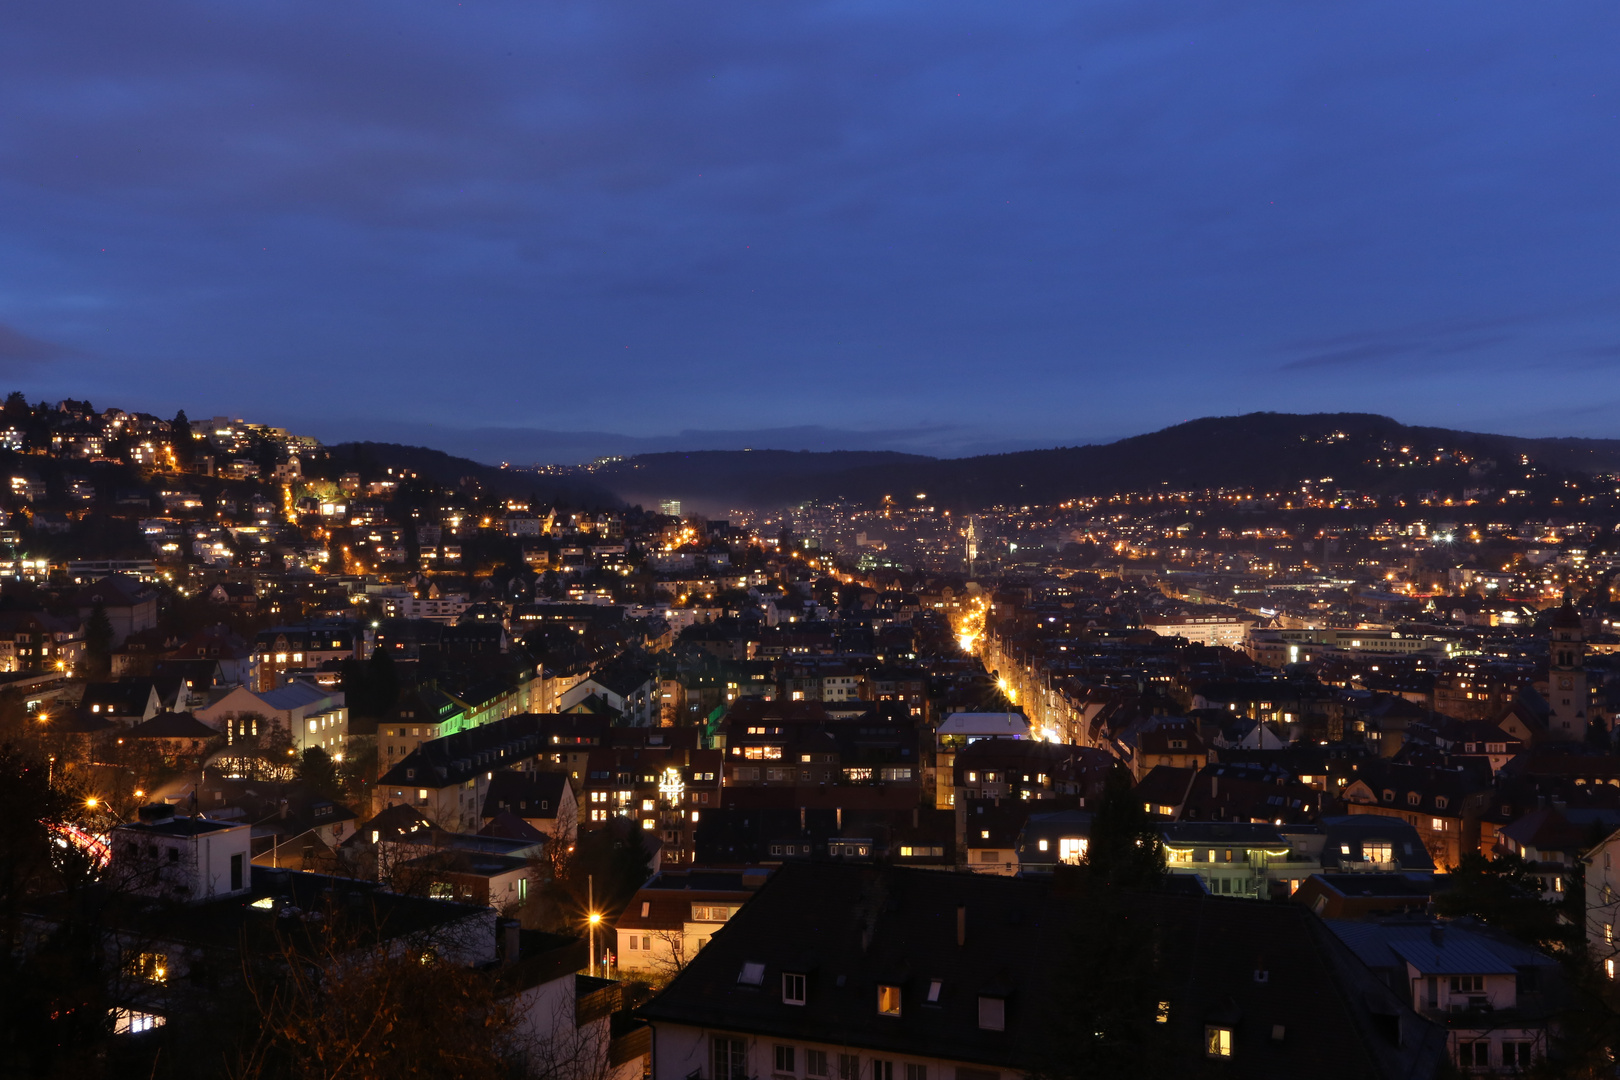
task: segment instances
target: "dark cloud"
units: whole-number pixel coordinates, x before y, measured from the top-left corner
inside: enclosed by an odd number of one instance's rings
[[[42,367],[30,389],[158,409],[293,418],[337,401],[347,419],[456,430],[752,431],[820,427],[852,437],[936,418],[962,433],[940,446],[1071,441],[1252,408],[1374,408],[1432,421],[1532,415],[1564,393],[1540,375],[1537,358],[1618,336],[1614,250],[1620,247],[1620,74],[1606,46],[1620,31],[1620,9],[1579,0],[1537,14],[1380,0],[1335,8],[1278,1],[979,5],[956,2],[648,5],[498,0],[457,6],[417,0],[101,6],[65,0],[8,10],[0,54],[0,310],[20,325],[52,328],[108,363],[89,388],[68,367]],[[1436,395],[1433,380],[1476,369],[1493,373]],[[1582,375],[1620,394],[1620,375],[1594,363]]]
[[[984,431],[956,425],[937,425],[898,429],[848,429],[813,425],[743,430],[684,430],[666,435],[629,435],[607,431],[554,431],[531,428],[459,428],[433,424],[409,424],[347,419],[310,419],[303,427],[329,441],[364,440],[426,444],[458,455],[492,463],[580,464],[601,456],[697,450],[777,449],[794,451],[877,450],[949,457],[1030,449],[1048,445],[1048,440],[987,435]]]
[[[0,324],[0,366],[14,368],[19,366],[26,367],[39,363],[57,360],[72,355],[72,351],[62,346],[28,336],[8,325]]]

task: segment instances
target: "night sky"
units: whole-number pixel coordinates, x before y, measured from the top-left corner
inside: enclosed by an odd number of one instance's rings
[[[53,0],[7,6],[0,18],[0,374],[32,398],[89,397],[95,405],[237,415],[331,438],[379,437],[530,460],[611,448],[614,439],[525,438],[519,429],[630,434],[621,446],[899,446],[946,453],[1113,438],[1212,413],[1357,409],[1475,430],[1620,436],[1620,7],[1612,2],[1377,2],[711,3],[656,0],[301,3]]]

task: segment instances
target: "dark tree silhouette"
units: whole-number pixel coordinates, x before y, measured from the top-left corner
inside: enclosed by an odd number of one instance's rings
[[[86,675],[92,678],[101,678],[110,673],[113,642],[116,634],[102,602],[97,600],[86,622],[84,631]]]

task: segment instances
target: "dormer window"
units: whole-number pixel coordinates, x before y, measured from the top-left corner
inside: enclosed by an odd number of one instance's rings
[[[1408,804],[1411,806],[1416,806],[1420,805],[1421,797],[1419,793],[1415,792],[1409,792],[1407,798]]]
[[[806,1002],[806,976],[801,973],[783,973],[782,980],[782,1000],[784,1004],[803,1006]]]
[[[1435,806],[1437,810],[1445,810],[1448,804],[1448,799],[1443,796],[1435,796]]]
[[[1005,999],[1001,997],[982,995],[978,999],[978,1025],[981,1030],[1005,1031]]]
[[[1395,797],[1394,791],[1390,789],[1384,789],[1382,793],[1383,802],[1393,802]]]
[[[877,1010],[880,1015],[897,1017],[901,1015],[901,988],[897,985],[879,984],[878,989],[878,995]]]

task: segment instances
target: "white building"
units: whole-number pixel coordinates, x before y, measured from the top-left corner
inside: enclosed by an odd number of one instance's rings
[[[335,759],[341,760],[346,747],[348,715],[342,691],[327,690],[308,682],[294,681],[268,691],[258,692],[240,686],[214,704],[194,712],[197,718],[233,740],[242,735],[265,737],[270,733],[261,726],[267,724],[288,731],[295,749],[300,753],[312,747],[320,747]]]

